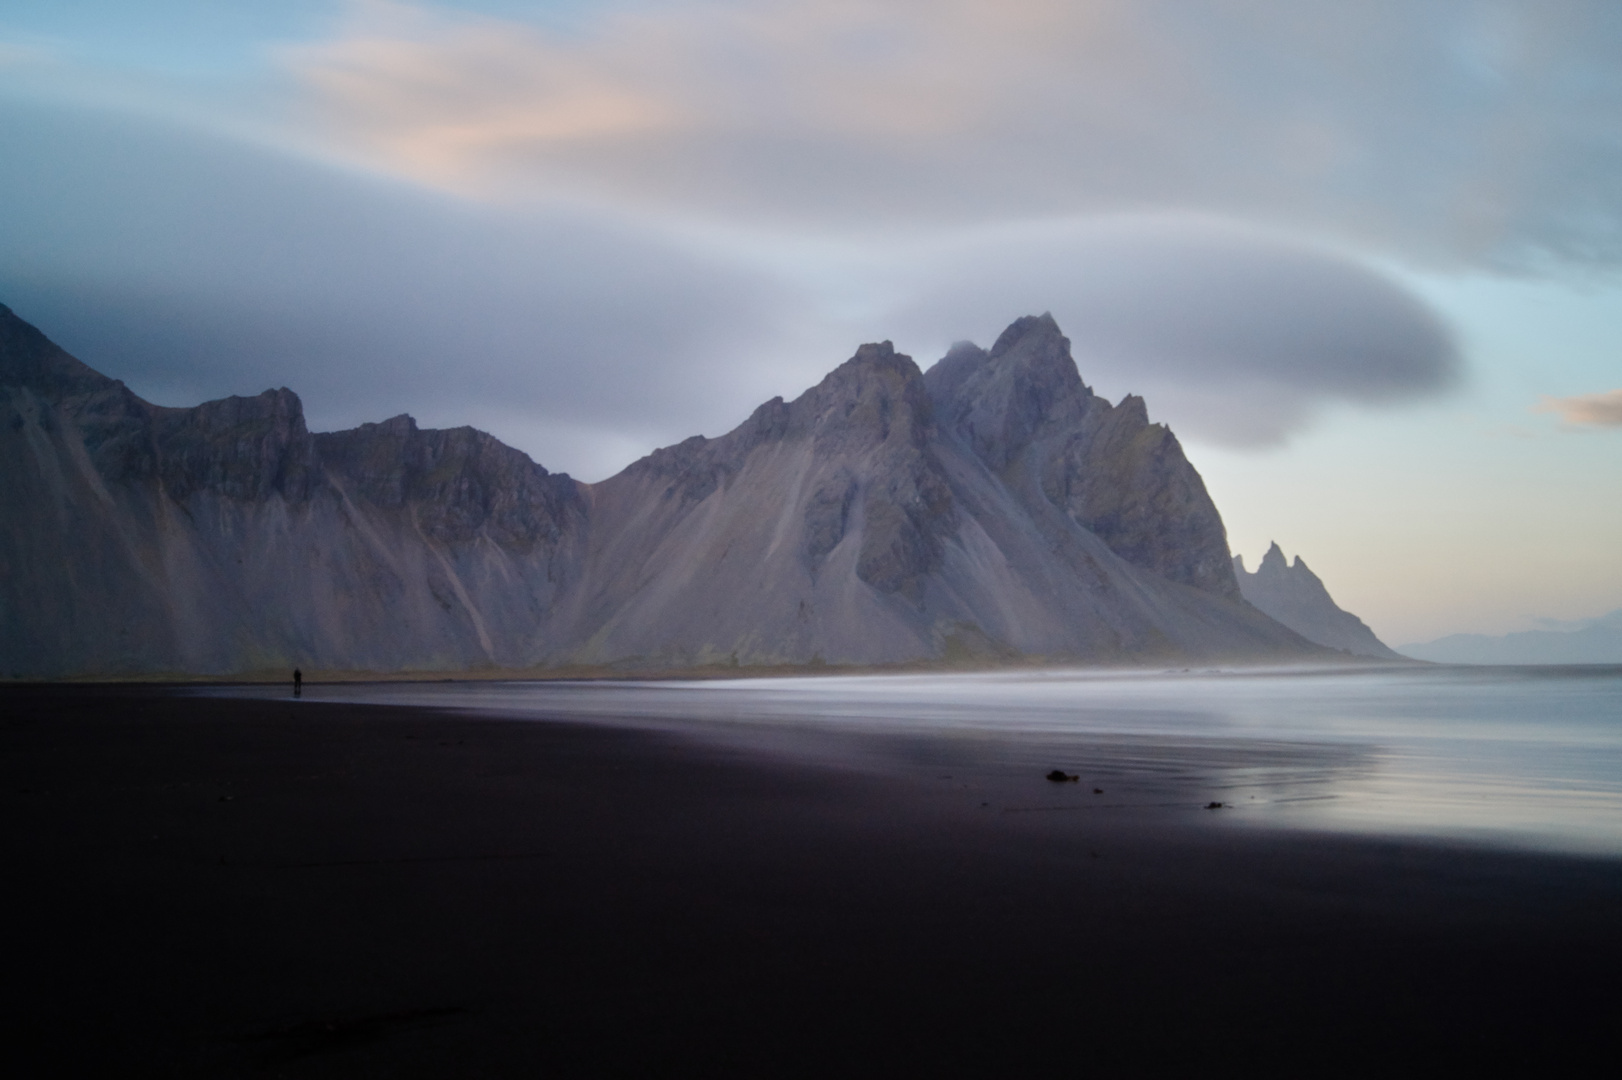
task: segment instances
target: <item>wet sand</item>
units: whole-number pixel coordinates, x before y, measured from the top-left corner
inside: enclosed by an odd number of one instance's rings
[[[1549,1069],[1615,1047],[1622,930],[1622,863],[1433,843],[1227,827],[1194,774],[1151,797],[1122,801],[1027,770],[957,759],[945,771],[909,744],[844,765],[834,756],[596,724],[522,721],[375,706],[185,697],[152,687],[13,687],[0,690],[0,864],[6,868],[5,1056],[39,1072],[291,1077],[722,1074],[824,1076],[837,1069],[987,1076],[1034,1068],[1139,1072],[1166,1065],[1269,1071],[1479,1065]]]

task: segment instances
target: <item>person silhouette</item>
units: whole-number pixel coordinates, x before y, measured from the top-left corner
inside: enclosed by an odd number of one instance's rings
[[[293,697],[300,697],[302,689],[302,671],[296,667],[293,673]]]

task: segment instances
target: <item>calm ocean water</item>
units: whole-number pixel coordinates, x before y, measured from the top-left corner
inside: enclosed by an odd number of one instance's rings
[[[1594,854],[1622,855],[1622,667],[1534,668],[1393,667],[1348,669],[1209,669],[1117,672],[1044,669],[968,674],[834,676],[689,682],[482,682],[307,685],[304,698],[464,709],[537,719],[571,719],[670,730],[797,756],[890,767],[900,760],[922,770],[976,767],[1009,770],[1063,767],[1108,790],[1118,805],[1209,796],[1228,805],[1225,823],[1429,836]],[[204,693],[263,696],[287,691],[234,686]]]

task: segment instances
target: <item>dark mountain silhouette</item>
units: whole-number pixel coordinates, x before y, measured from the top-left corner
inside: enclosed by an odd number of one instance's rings
[[[337,433],[308,433],[298,397],[286,388],[182,409],[155,407],[65,353],[0,306],[0,514],[0,674],[25,677],[151,673],[223,674],[282,669],[395,671],[604,665],[641,670],[711,664],[871,664],[1028,658],[1083,662],[1318,657],[1322,651],[1241,600],[1220,516],[1174,437],[1132,396],[1113,406],[1085,387],[1051,316],[1021,318],[987,351],[962,343],[926,374],[887,343],[867,346],[794,401],[770,400],[732,433],[662,448],[600,484],[582,484],[473,429],[421,430],[406,416]]]

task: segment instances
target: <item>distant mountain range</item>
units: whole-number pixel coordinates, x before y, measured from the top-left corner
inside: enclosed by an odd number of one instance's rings
[[[1622,664],[1622,608],[1600,617],[1559,628],[1525,631],[1498,636],[1455,634],[1427,642],[1400,646],[1399,651],[1406,656],[1439,663],[1544,665],[1551,664]]]
[[[1081,382],[1066,339],[1049,315],[1016,320],[989,350],[961,343],[926,373],[886,343],[867,345],[794,401],[770,400],[728,435],[664,447],[600,484],[582,484],[473,429],[422,430],[407,416],[336,433],[310,434],[297,396],[286,388],[179,409],[155,406],[69,356],[3,306],[0,310],[0,675],[19,677],[339,670],[384,672],[604,668],[639,671],[710,665],[858,665],[1034,659],[1093,662],[1326,658],[1330,653],[1289,627],[1244,600],[1217,510],[1171,431],[1149,421],[1141,398],[1107,403]]]
[[[1255,572],[1247,572],[1240,555],[1233,556],[1235,575],[1243,597],[1255,607],[1313,642],[1357,656],[1377,659],[1400,660],[1401,656],[1382,643],[1360,619],[1336,605],[1323,583],[1297,554],[1292,566],[1277,543],[1272,543]]]

